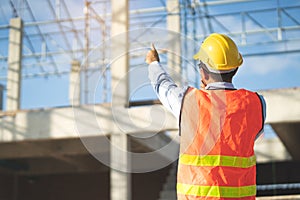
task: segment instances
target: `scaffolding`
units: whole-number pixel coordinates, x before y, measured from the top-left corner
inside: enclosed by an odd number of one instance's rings
[[[101,102],[106,102],[110,100],[111,91],[109,82],[110,46],[111,2],[107,0],[84,1],[52,0],[41,1],[33,0],[4,0],[0,5],[0,56],[0,82],[6,86],[7,75],[8,43],[9,19],[19,17],[24,21],[23,38],[22,73],[22,79],[45,77],[64,76],[69,74],[72,60],[78,60],[82,64],[83,78],[82,87],[84,103],[90,103],[89,94],[89,80],[95,71],[100,70],[103,77],[101,85]],[[300,1],[266,0],[200,0],[179,0],[180,7],[178,12],[170,12],[167,7],[167,2],[163,0],[150,1],[142,0],[129,0],[129,30],[136,34],[138,28],[139,38],[146,38],[142,44],[135,37],[130,37],[130,45],[145,48],[151,42],[145,33],[155,27],[165,28],[167,23],[167,15],[180,15],[181,33],[183,37],[181,48],[181,54],[187,59],[192,52],[197,50],[198,46],[191,47],[187,45],[187,38],[199,44],[209,34],[213,32],[220,32],[230,35],[238,44],[244,56],[261,56],[288,53],[300,53]],[[143,65],[143,54],[135,53],[130,57],[130,66],[135,67]],[[188,77],[188,65],[194,61],[186,59],[181,62],[182,75]],[[98,59],[90,59],[89,54],[92,50],[99,53]],[[192,84],[197,85],[199,80],[189,80]]]

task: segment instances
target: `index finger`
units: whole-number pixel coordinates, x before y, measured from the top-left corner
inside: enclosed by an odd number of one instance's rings
[[[156,51],[156,49],[153,43],[151,43],[151,50]]]

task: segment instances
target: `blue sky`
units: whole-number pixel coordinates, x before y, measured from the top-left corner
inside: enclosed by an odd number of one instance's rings
[[[257,91],[261,90],[281,88],[300,87],[300,53],[294,53],[290,54],[281,54],[245,57],[243,64],[233,82],[237,88],[244,88]],[[22,94],[21,107],[24,109],[48,107],[61,106],[65,106],[69,105],[68,94],[69,96],[69,74],[64,74],[60,76],[26,78],[22,80]],[[142,82],[147,79],[147,67],[141,58],[138,65],[139,68],[132,73],[131,83],[131,87],[135,92],[132,99],[152,99],[156,98],[150,86],[148,85],[139,87]],[[284,48],[291,50],[296,49],[300,46],[300,42],[286,43],[274,46],[262,45],[246,48],[240,43],[239,38],[234,38],[238,44],[242,54],[246,54],[250,52],[262,52]],[[48,20],[51,13],[45,9],[38,9],[46,5],[41,1],[35,0],[30,0],[36,19],[40,21]],[[229,11],[250,10],[254,10],[258,8],[270,7],[270,2],[276,2],[266,0],[247,4],[250,7],[245,7],[246,4],[237,4]],[[227,17],[218,18],[226,27],[234,32],[240,29],[238,16]],[[151,1],[151,4],[147,1],[134,1],[130,5],[130,9],[148,8],[161,6],[163,1]],[[71,1],[65,0],[72,10],[71,15],[74,17],[82,16],[83,5],[83,1]],[[267,24],[271,26],[275,26],[277,22],[275,18],[270,17],[272,13],[259,13],[262,18],[261,23]],[[216,7],[213,6],[209,8],[209,13],[220,13],[224,14],[228,12],[228,8],[222,6]],[[55,42],[59,43],[63,43],[62,38],[52,35],[52,42],[47,43],[49,48],[55,48]],[[5,56],[7,49],[7,42],[4,38],[0,42],[1,47],[0,54]],[[288,6],[299,5],[299,1],[278,1],[281,5]],[[97,34],[100,32],[94,32],[91,39],[93,45],[97,45],[98,41]],[[24,69],[24,72],[28,71],[34,73],[39,73],[40,67],[34,67],[32,68]],[[8,13],[11,9],[4,2],[0,8],[5,9],[6,16],[12,16]],[[269,38],[252,37],[254,43],[267,41]],[[300,14],[299,9],[291,12],[296,19],[300,22]],[[286,17],[283,17],[284,23],[292,26],[294,22]],[[69,70],[70,65],[64,63],[59,69],[63,71]],[[246,27],[255,29],[257,25],[249,20]],[[6,25],[8,20],[0,16],[0,25]],[[7,29],[0,29],[0,37],[7,35]],[[295,30],[294,34],[289,35],[291,38],[299,36],[299,30]],[[41,51],[41,45],[36,40],[36,47],[37,51]],[[51,26],[40,28],[45,31],[51,31]],[[187,56],[191,59],[194,52],[190,50]],[[24,18],[29,20],[29,14],[24,12]],[[163,27],[165,22],[157,24],[155,27]],[[160,43],[157,43],[158,47],[163,48],[168,48]],[[93,77],[92,83],[97,84],[97,77]],[[23,63],[31,63],[36,61],[30,59]],[[82,28],[83,24],[78,23],[76,28]],[[0,69],[6,66],[0,61]],[[28,32],[34,32],[37,30],[31,29],[27,29]],[[157,41],[157,36],[152,35],[153,40]],[[148,49],[143,49],[140,53],[146,53]],[[201,34],[201,26],[196,26]],[[61,18],[66,17],[62,10]],[[71,59],[64,56],[58,59]],[[55,70],[46,66],[46,70]],[[28,53],[28,49],[25,48],[23,52]],[[189,32],[193,27],[189,24]],[[1,73],[5,75],[5,69],[0,72]],[[142,19],[134,21],[141,23]],[[218,26],[214,31],[219,31]],[[5,80],[0,81],[5,85]],[[99,87],[96,92],[100,92]],[[143,44],[141,48],[146,47]],[[151,36],[147,39],[151,40]]]
[[[260,90],[281,88],[298,87],[300,86],[300,81],[299,54],[290,54],[292,55],[285,54],[273,56],[253,57],[245,57],[245,62],[240,69],[234,81],[237,87],[244,87],[253,90]]]

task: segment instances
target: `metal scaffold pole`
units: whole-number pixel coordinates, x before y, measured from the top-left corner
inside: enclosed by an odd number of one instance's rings
[[[85,61],[84,70],[84,103],[87,104],[89,100],[89,80],[88,82],[89,76],[89,70],[88,72],[89,64],[89,57],[88,57],[90,45],[90,38],[89,40],[90,32],[90,6],[91,2],[87,1],[85,1],[85,6],[84,10],[85,18],[85,46],[84,57]]]

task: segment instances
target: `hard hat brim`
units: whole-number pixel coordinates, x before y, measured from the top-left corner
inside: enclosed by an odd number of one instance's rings
[[[199,60],[200,56],[200,52],[198,52],[194,55],[193,56],[194,61],[195,60]]]
[[[223,74],[224,73],[228,73],[233,71],[240,67],[242,65],[243,61],[242,55],[239,52],[239,58],[237,66],[232,66],[231,69],[218,69],[214,67],[213,68],[210,64],[213,64],[211,63],[209,64],[209,59],[205,60],[207,59],[202,60],[204,59],[202,58],[206,56],[203,56],[203,53],[200,49],[199,52],[196,53],[193,57],[194,60],[199,60],[204,63],[205,63],[205,64],[210,72],[215,73],[219,73]]]

